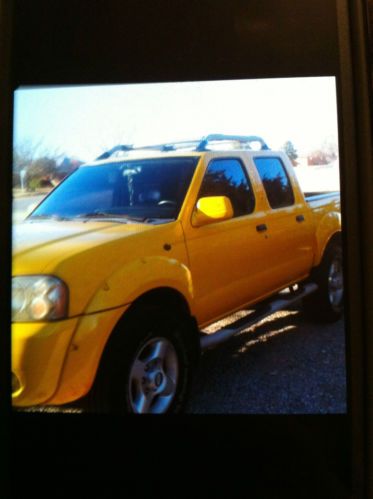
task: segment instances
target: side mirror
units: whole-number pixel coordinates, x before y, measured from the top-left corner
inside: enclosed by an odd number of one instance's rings
[[[199,199],[193,212],[191,222],[193,227],[199,227],[219,221],[227,220],[233,217],[233,208],[230,199],[225,196],[211,196],[209,197],[203,197]]]

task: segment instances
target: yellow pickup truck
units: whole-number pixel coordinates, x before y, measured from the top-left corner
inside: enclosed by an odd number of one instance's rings
[[[195,367],[202,350],[215,345],[266,316],[300,299],[312,316],[331,321],[342,315],[343,291],[340,203],[339,193],[302,193],[292,166],[285,153],[272,151],[259,136],[210,135],[200,140],[142,147],[116,146],[92,163],[81,166],[50,193],[23,222],[14,226],[13,245],[12,314],[12,397],[14,406],[59,405],[81,400],[97,411],[124,413],[165,413],[182,411]],[[241,320],[210,335],[202,333],[205,327],[243,308],[253,311]]]

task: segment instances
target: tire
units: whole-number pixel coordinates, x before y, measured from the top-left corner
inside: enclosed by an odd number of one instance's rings
[[[309,281],[315,282],[318,286],[318,290],[303,301],[306,315],[312,319],[320,321],[331,322],[339,320],[343,313],[343,294],[344,296],[343,283],[342,248],[339,242],[332,242],[326,249],[320,265],[314,269]]]
[[[89,408],[95,412],[106,412],[117,414],[143,413],[148,414],[178,413],[183,411],[190,389],[195,358],[195,353],[189,340],[193,333],[188,318],[181,315],[170,315],[170,312],[142,307],[131,312],[130,316],[120,323],[109,342],[103,356],[95,383],[89,395]]]

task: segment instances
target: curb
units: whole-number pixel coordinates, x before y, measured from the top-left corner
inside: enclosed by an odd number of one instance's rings
[[[13,190],[12,196],[13,194],[13,198],[19,198],[32,197],[37,196],[46,195],[51,191],[49,190],[47,191],[42,191],[24,192],[14,192]]]

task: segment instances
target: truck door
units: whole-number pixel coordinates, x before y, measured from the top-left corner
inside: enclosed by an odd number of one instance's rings
[[[314,230],[312,214],[301,193],[298,185],[291,182],[291,178],[281,158],[268,155],[258,156],[253,155],[253,162],[261,179],[267,200],[266,226],[268,235],[269,249],[268,267],[271,273],[271,286],[280,287],[307,276],[312,265],[314,252]]]
[[[193,227],[190,220],[186,220],[184,229],[192,274],[197,318],[201,324],[239,307],[260,296],[265,288],[262,276],[267,264],[265,251],[266,243],[266,235],[260,230],[264,222],[265,213],[256,202],[251,182],[245,167],[240,158],[220,158],[211,159],[208,165],[194,206],[201,197],[210,196],[227,196],[231,201],[234,213],[232,219],[216,222],[200,227]]]

